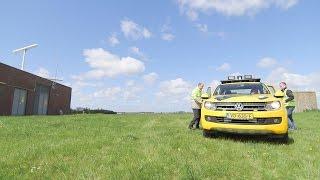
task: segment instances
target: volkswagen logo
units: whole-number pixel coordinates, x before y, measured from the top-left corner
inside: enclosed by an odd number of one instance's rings
[[[236,103],[234,106],[237,111],[242,111],[244,107],[242,103]]]

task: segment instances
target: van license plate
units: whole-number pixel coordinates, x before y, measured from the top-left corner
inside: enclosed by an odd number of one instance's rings
[[[253,114],[251,113],[227,113],[226,116],[227,118],[232,119],[244,120],[253,119]]]

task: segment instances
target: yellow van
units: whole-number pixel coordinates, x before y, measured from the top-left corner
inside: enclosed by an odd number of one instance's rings
[[[281,91],[275,92],[274,88],[261,82],[260,79],[253,78],[252,75],[246,75],[242,76],[229,76],[227,80],[222,80],[220,85],[217,86],[212,94],[210,88],[208,88],[207,92],[202,95],[204,102],[202,105],[201,116],[201,125],[203,129],[203,135],[206,137],[212,137],[218,132],[242,133],[247,134],[257,134],[272,135],[273,137],[280,138],[286,141],[288,140],[288,122],[286,109],[283,100],[284,95]]]

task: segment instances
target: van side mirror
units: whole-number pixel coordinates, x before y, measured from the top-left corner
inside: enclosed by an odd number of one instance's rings
[[[283,94],[285,93],[280,90],[276,91],[277,92],[273,95],[278,98],[282,98],[286,95]]]
[[[209,99],[209,95],[206,93],[205,93],[201,95],[201,98],[204,99]]]

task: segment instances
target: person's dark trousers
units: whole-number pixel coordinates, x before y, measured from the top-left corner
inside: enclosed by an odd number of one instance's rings
[[[194,116],[192,120],[189,125],[189,128],[193,128],[194,124],[196,128],[199,128],[200,119],[201,115],[201,109],[191,109],[193,110],[193,114]]]
[[[296,126],[294,122],[293,117],[292,115],[295,108],[296,107],[286,107],[287,111],[288,119],[288,125],[290,130],[295,130],[296,128]]]

